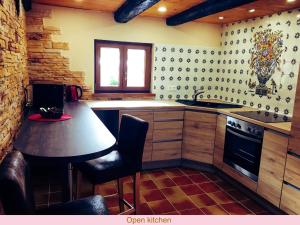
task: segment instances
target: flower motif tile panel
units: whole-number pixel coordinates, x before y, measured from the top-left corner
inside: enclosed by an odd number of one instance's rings
[[[299,9],[281,13],[277,13],[271,16],[267,16],[248,20],[223,26],[222,30],[220,47],[216,48],[196,46],[188,46],[161,44],[154,45],[154,57],[152,83],[152,89],[155,94],[157,99],[192,99],[194,89],[202,89],[206,92],[199,98],[216,98],[229,102],[241,104],[255,108],[280,113],[292,116],[295,97],[296,86],[298,77],[300,57],[300,18],[296,18],[300,13]],[[280,69],[276,71],[272,77],[276,85],[276,89],[273,94],[266,96],[259,96],[249,89],[249,83],[254,81],[258,82],[256,76],[250,68],[251,50],[253,47],[253,35],[257,32],[269,28],[276,30],[281,30],[283,34],[283,42],[284,50],[281,58]]]
[[[285,12],[263,17],[226,25],[223,26],[221,45],[222,59],[222,71],[218,76],[225,78],[226,82],[224,84],[223,90],[219,89],[217,98],[236,103],[241,103],[245,105],[264,110],[273,111],[284,114],[292,115],[299,67],[300,55],[300,19],[296,17],[300,13],[299,9],[291,11]],[[264,30],[270,28],[274,31],[279,30],[283,32],[283,42],[284,50],[281,58],[280,69],[276,71],[272,78],[275,82],[277,87],[273,94],[266,96],[260,96],[255,94],[255,92],[251,92],[248,86],[249,82],[257,81],[256,75],[252,73],[249,65],[251,57],[250,51],[253,46],[253,36],[256,32]]]

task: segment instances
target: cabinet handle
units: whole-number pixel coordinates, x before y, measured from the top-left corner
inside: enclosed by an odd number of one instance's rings
[[[300,191],[300,188],[296,186],[285,181],[282,182],[285,184],[285,185],[298,191]]]
[[[299,159],[300,159],[300,155],[292,151],[291,151],[286,152],[290,155],[291,155]]]

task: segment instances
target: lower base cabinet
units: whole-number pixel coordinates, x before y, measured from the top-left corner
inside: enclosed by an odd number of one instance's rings
[[[289,214],[294,214],[299,215],[300,213],[300,189],[297,188],[297,187],[287,184],[283,184],[283,185],[280,208],[284,211]]]
[[[215,134],[217,119],[217,114],[204,112],[194,111],[189,111],[185,111],[184,122],[183,135],[182,156],[183,158],[203,163],[212,164],[213,162],[213,155],[215,138]]]
[[[283,180],[285,168],[286,156],[287,155],[288,137],[282,134],[267,130],[265,130],[264,135],[262,150],[260,166],[258,184],[257,193],[264,198],[276,206],[279,207],[282,189]]]

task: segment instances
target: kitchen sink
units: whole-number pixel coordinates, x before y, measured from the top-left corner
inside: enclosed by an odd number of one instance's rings
[[[188,100],[180,99],[179,99],[175,101],[177,102],[185,105],[192,106],[206,107],[211,108],[242,108],[242,106],[241,105],[226,103],[208,102],[200,101]]]

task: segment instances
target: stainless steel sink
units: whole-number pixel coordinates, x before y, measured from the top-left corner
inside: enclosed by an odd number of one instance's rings
[[[175,101],[177,102],[185,105],[192,106],[206,107],[211,108],[242,108],[242,106],[241,105],[226,103],[208,102],[200,101],[188,100],[180,99],[179,99]]]

